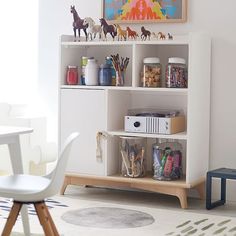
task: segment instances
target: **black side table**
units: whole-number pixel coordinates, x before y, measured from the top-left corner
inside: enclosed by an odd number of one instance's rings
[[[206,208],[209,210],[215,207],[222,205],[224,205],[226,200],[226,180],[229,179],[236,179],[236,169],[222,168],[220,168],[215,170],[209,171],[207,173],[206,194]],[[212,177],[219,178],[221,179],[221,199],[217,201],[212,203],[211,201],[212,189]]]

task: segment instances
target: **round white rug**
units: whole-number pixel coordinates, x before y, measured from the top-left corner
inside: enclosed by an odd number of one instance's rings
[[[68,223],[81,226],[89,227],[118,229],[127,228],[131,228],[142,227],[154,223],[154,218],[149,214],[139,211],[128,209],[109,207],[94,207],[90,208],[86,208],[67,212],[62,215],[62,219]]]

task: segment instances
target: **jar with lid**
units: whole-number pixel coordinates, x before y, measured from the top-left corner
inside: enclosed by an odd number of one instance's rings
[[[143,61],[143,71],[141,74],[141,83],[142,87],[161,87],[161,68],[160,59],[157,57],[150,57],[148,58],[144,58]]]
[[[85,85],[92,86],[98,85],[98,66],[95,59],[88,59],[87,64],[85,68]]]
[[[111,86],[112,84],[112,67],[111,69],[110,65],[106,64],[101,64],[99,70],[99,85],[104,86]]]
[[[70,85],[74,85],[78,84],[78,68],[77,66],[73,66],[69,65],[68,67],[67,65],[66,81],[67,84]]]
[[[186,63],[185,59],[176,57],[172,57],[168,59],[168,64],[166,67],[166,75],[165,77],[166,87],[171,88],[187,88],[188,85],[187,84],[188,80],[187,75],[187,70]]]

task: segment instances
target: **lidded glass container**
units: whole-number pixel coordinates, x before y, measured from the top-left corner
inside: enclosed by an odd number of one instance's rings
[[[112,84],[112,67],[111,69],[110,65],[106,64],[101,64],[99,70],[99,85],[104,86],[111,86]]]
[[[146,171],[145,146],[145,138],[139,137],[133,137],[121,136],[120,139],[120,146],[121,166],[121,172],[122,176],[134,178],[142,177],[145,176]]]
[[[185,59],[176,57],[172,57],[168,59],[168,64],[166,67],[166,73],[165,77],[166,87],[171,88],[187,88],[188,86],[187,81],[188,83],[187,72],[187,68]]]
[[[149,57],[143,59],[143,71],[141,74],[141,83],[142,87],[161,87],[161,68],[160,59],[157,57]]]
[[[78,83],[78,70],[77,66],[68,65],[67,67],[66,78],[66,83],[69,85],[77,85]]]

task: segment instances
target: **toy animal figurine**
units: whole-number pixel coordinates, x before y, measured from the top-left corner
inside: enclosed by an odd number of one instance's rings
[[[83,26],[84,25],[88,25],[87,32],[88,36],[88,40],[90,36],[91,41],[96,38],[97,33],[99,35],[99,39],[101,39],[102,31],[102,27],[99,25],[95,25],[95,21],[90,17],[88,17],[84,18]]]
[[[126,28],[127,32],[128,38],[134,39],[134,40],[138,37],[139,37],[136,31],[130,29],[130,27],[128,27]]]
[[[120,25],[116,24],[117,31],[118,41],[121,40],[121,42],[123,37],[124,41],[126,41],[127,37],[127,31],[122,29]]]
[[[168,38],[169,40],[173,40],[173,36],[169,33],[168,34]]]
[[[102,26],[105,38],[107,41],[107,36],[106,38],[107,33],[110,33],[111,37],[112,35],[113,40],[113,42],[116,35],[117,35],[117,31],[115,26],[113,25],[108,25],[105,19],[103,18],[100,19],[101,26]]]
[[[141,33],[142,31],[141,35],[141,39],[143,40],[146,40],[148,38],[150,41],[151,32],[145,29],[143,25],[141,28]]]
[[[74,37],[74,41],[76,41],[76,30],[78,30],[79,42],[80,40],[80,31],[82,28],[84,32],[86,37],[86,42],[87,40],[87,33],[86,28],[87,30],[88,25],[85,25],[83,24],[84,20],[80,18],[75,8],[75,6],[71,6],[70,10],[73,15],[73,25]]]
[[[152,38],[158,39],[158,35],[154,32],[153,32],[150,34],[154,37]]]
[[[164,35],[162,32],[160,32],[158,33],[159,39],[165,40],[163,39],[166,39],[165,33]]]

